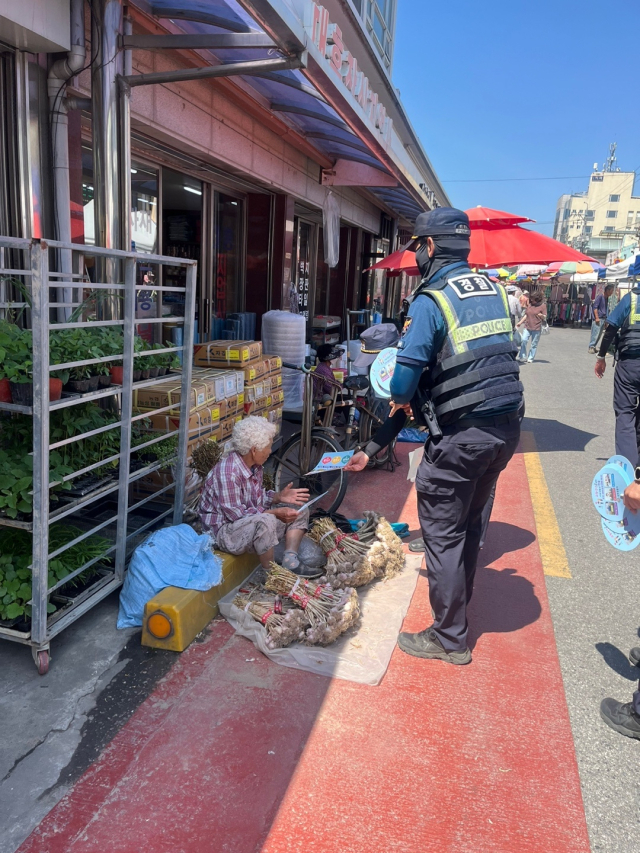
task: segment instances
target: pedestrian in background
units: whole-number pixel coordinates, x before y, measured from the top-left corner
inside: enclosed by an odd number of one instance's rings
[[[608,300],[612,293],[614,288],[612,284],[607,284],[603,293],[598,294],[595,299],[593,305],[593,318],[591,328],[591,335],[588,349],[588,353],[595,354],[596,350],[595,346],[600,332],[603,327],[608,315]]]
[[[535,358],[542,328],[542,323],[547,319],[547,311],[541,291],[537,291],[531,295],[529,303],[526,308],[523,316],[517,325],[518,329],[524,327],[522,331],[522,340],[518,358],[519,363],[532,363]],[[527,343],[531,342],[528,357],[527,356]]]
[[[517,323],[521,320],[523,313],[523,309],[521,301],[522,295],[520,291],[520,299],[517,294],[518,288],[514,285],[507,285],[506,290],[513,327],[515,329]]]

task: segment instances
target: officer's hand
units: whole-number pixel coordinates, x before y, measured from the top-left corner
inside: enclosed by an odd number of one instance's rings
[[[602,378],[605,372],[606,368],[606,362],[604,358],[602,359],[598,358],[596,361],[594,371],[595,369],[595,375],[600,379]]]
[[[640,482],[634,482],[625,489],[623,496],[623,500],[626,507],[630,510],[635,513],[640,509]]]
[[[403,410],[407,416],[412,417],[412,412],[410,403],[401,404],[390,400],[390,405],[391,409],[388,417],[393,417],[398,410]]]
[[[345,470],[355,472],[361,471],[365,469],[369,460],[369,458],[364,451],[359,451],[353,455],[345,467]]]

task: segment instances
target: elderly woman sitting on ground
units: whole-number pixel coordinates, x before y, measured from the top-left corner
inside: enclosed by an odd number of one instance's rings
[[[285,555],[283,561],[285,567],[303,576],[309,576],[310,571],[298,560],[298,550],[308,525],[309,515],[307,509],[298,512],[294,507],[304,504],[309,498],[309,490],[292,488],[289,484],[281,492],[267,491],[263,485],[263,465],[269,457],[275,433],[275,426],[262,417],[250,416],[234,425],[232,436],[233,452],[214,466],[206,478],[200,501],[199,512],[204,529],[212,533],[219,549],[236,555],[249,552],[258,554],[262,566],[267,568],[274,555],[274,547],[285,537]]]

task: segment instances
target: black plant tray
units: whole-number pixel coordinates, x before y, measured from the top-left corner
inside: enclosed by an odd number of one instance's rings
[[[51,615],[48,620],[48,624],[51,625],[57,621],[73,606],[77,605],[94,594],[113,579],[114,575],[113,569],[109,569],[102,567],[98,567],[89,579],[84,583],[79,583],[76,587],[71,587],[67,590],[58,590],[50,595],[50,600],[57,608],[56,612]]]
[[[88,474],[75,480],[74,479],[72,488],[63,492],[58,495],[59,500],[67,501],[83,497],[103,487],[113,480],[113,474],[97,476],[92,474]]]

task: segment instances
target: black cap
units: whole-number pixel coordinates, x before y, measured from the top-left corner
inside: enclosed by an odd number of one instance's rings
[[[469,218],[463,210],[447,207],[441,207],[429,212],[419,214],[415,222],[413,237],[414,240],[420,237],[436,237],[440,236],[470,238]]]
[[[333,360],[341,356],[345,350],[339,347],[336,347],[332,344],[321,344],[316,351],[316,355],[319,361]]]

